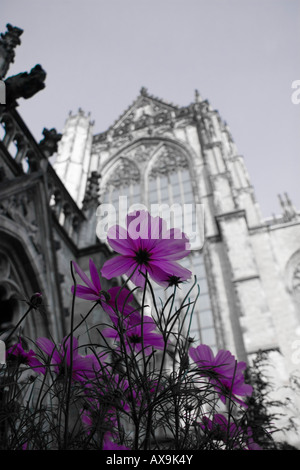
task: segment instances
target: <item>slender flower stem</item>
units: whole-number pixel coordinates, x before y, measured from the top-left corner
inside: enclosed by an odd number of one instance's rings
[[[232,407],[232,403],[231,399],[235,376],[236,376],[237,364],[237,360],[235,360],[235,364],[234,371],[232,379],[230,391],[229,396],[229,418],[228,420],[226,434],[227,432],[226,443],[226,448],[227,448],[229,440],[230,432],[230,418],[232,414],[232,410],[231,412]]]
[[[70,264],[72,277],[74,282],[74,291],[72,299],[71,317],[70,322],[70,345],[69,349],[70,357],[70,363],[68,367],[66,367],[66,372],[68,376],[67,379],[67,391],[66,402],[65,421],[64,444],[64,449],[67,450],[68,440],[69,415],[70,402],[71,388],[72,383],[73,365],[73,340],[74,318],[75,297],[76,295],[76,280],[73,271],[72,261]],[[66,349],[65,360],[67,364],[67,358],[68,352]],[[66,340],[65,343],[66,345]]]
[[[12,331],[5,340],[7,343],[8,341],[17,329],[22,322],[23,322],[30,311],[34,308],[33,306],[29,306],[28,310],[25,313],[21,318],[13,329]]]

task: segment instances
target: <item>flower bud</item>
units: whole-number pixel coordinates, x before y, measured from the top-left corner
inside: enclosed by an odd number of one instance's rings
[[[42,294],[38,292],[32,295],[30,299],[30,303],[33,308],[36,308],[41,305],[43,300],[42,298]]]

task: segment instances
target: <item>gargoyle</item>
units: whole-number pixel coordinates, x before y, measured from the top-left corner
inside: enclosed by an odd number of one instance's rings
[[[16,104],[15,100],[21,97],[27,99],[31,97],[39,91],[45,88],[45,83],[46,73],[41,66],[42,65],[37,64],[34,68],[31,69],[30,73],[24,72],[10,77],[5,80],[6,92],[6,102],[8,106],[15,106]]]
[[[53,128],[49,130],[45,128],[44,127],[42,134],[44,135],[44,139],[43,139],[39,142],[39,146],[46,156],[49,157],[51,156],[57,151],[58,143],[62,137],[62,134],[58,133],[57,132],[55,128]]]

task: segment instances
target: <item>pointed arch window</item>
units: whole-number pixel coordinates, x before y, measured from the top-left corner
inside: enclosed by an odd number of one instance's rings
[[[188,163],[184,155],[172,149],[164,149],[161,155],[156,156],[156,159],[149,173],[148,182],[148,191],[147,198],[149,211],[156,204],[166,204],[165,211],[162,205],[160,216],[167,215],[167,221],[169,216],[170,226],[178,227],[188,234],[198,232],[196,228],[197,221],[195,216],[196,212],[195,200],[191,176]],[[197,300],[191,321],[189,336],[194,339],[197,344],[202,343],[208,344],[215,352],[217,348],[217,341],[206,273],[200,238],[195,240],[195,247],[199,242],[199,248],[192,250],[190,256],[180,261],[180,264],[192,271],[193,275],[197,275],[197,282],[200,288],[200,296]],[[191,288],[193,281],[181,284],[177,290],[177,306],[179,306]],[[164,303],[170,294],[170,289],[166,290],[159,286],[154,286],[154,290],[157,297]],[[167,206],[171,206],[178,203],[184,210],[171,213]],[[190,294],[190,299],[193,300],[197,294],[196,286]]]
[[[102,203],[112,204],[115,209],[117,220],[119,216],[120,196],[127,196],[127,204],[128,208],[133,204],[141,202],[141,183],[140,172],[137,166],[129,159],[121,158],[119,162],[109,173],[103,189],[101,199]]]

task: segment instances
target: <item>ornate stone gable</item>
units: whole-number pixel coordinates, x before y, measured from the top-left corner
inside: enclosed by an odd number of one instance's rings
[[[179,107],[148,94],[146,89],[142,88],[139,96],[134,102],[115,122],[106,132],[93,136],[93,144],[94,148],[111,148],[109,147],[119,148],[144,135],[152,136],[165,134],[171,131],[175,127],[182,127],[187,124],[193,122],[193,109],[191,106],[184,108]]]
[[[115,134],[130,127],[136,129],[142,128],[152,124],[160,124],[164,122],[168,119],[170,119],[172,112],[174,115],[178,107],[163,101],[148,94],[146,89],[142,87],[140,94],[131,107],[113,124],[112,129]]]

